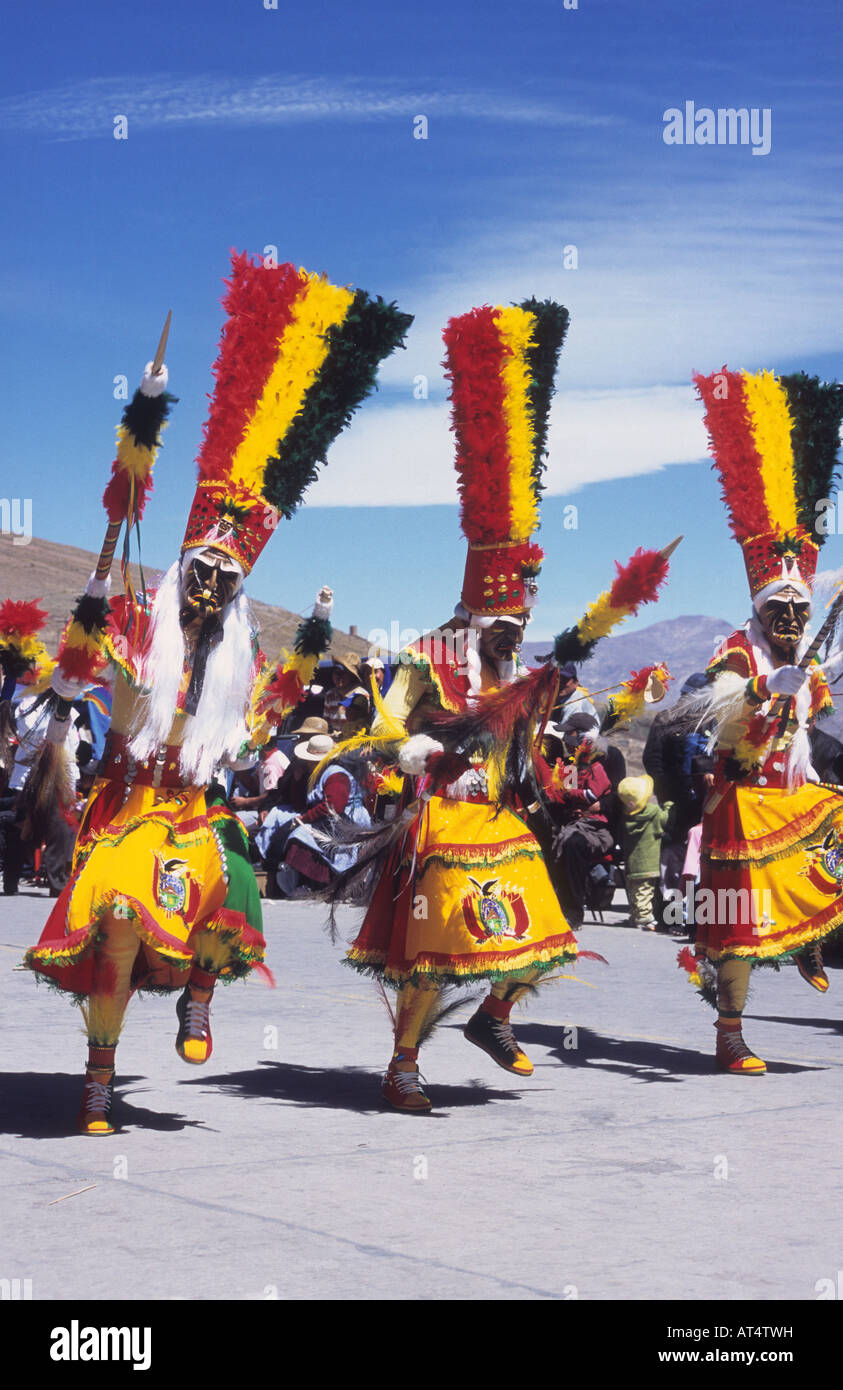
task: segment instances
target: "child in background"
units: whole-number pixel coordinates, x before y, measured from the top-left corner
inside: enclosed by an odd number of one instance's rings
[[[685,858],[682,873],[683,913],[683,927],[672,930],[673,935],[687,935],[690,941],[695,941],[695,927],[693,909],[689,915],[689,904],[693,907],[696,886],[699,881],[700,873],[702,823],[700,822],[691,828],[688,838]]]
[[[617,794],[624,812],[623,831],[626,870],[625,876],[633,924],[640,929],[654,931],[657,925],[653,910],[654,893],[659,882],[661,840],[672,819],[673,803],[667,801],[662,808],[652,798],[654,785],[651,776],[645,775],[641,777],[626,777],[618,784]]]

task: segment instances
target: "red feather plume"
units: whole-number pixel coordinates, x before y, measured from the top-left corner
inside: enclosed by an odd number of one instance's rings
[[[304,694],[304,686],[298,672],[293,669],[288,671],[280,670],[271,683],[266,687],[259,701],[258,710],[261,716],[273,722],[273,706],[280,702],[286,711],[297,706]]]
[[[669,572],[669,561],[658,551],[639,548],[624,567],[616,562],[617,573],[610,590],[610,604],[613,609],[622,609],[632,614],[636,613],[640,605],[654,601]]]
[[[469,724],[474,732],[487,732],[497,743],[504,743],[509,739],[517,722],[534,716],[546,707],[555,694],[558,684],[558,670],[552,661],[515,680],[508,685],[480,695],[471,709],[464,713],[455,713],[444,710],[432,710],[425,716],[430,725],[443,732],[456,731]]]
[[[754,442],[741,374],[724,369],[708,377],[696,373],[693,378],[700,397],[706,408],[705,422],[709,433],[710,447],[721,482],[722,495],[728,509],[732,532],[738,541],[773,530],[765,499],[762,481],[762,461]]]
[[[649,678],[655,668],[653,666],[649,666],[636,671],[632,671],[628,680],[623,683],[627,690],[631,694],[637,694],[646,689]]]
[[[112,462],[112,476],[105,489],[102,499],[102,503],[110,522],[121,522],[129,516],[131,496],[131,479],[119,460]],[[134,493],[138,520],[142,519],[147,498],[154,488],[151,474],[145,479],[136,477]]]
[[[59,665],[61,673],[65,678],[84,684],[94,683],[107,665],[107,658],[99,651],[92,651],[85,648],[62,645],[59,655]]]
[[[204,431],[198,463],[200,478],[224,480],[229,475],[231,462],[277,357],[279,340],[292,319],[295,304],[307,281],[292,264],[286,263],[270,269],[253,263],[247,253],[232,253],[231,277],[225,283],[229,288],[222,302],[227,315],[213,372],[216,382]]]
[[[686,971],[689,975],[693,975],[698,969],[698,961],[690,947],[686,946],[677,953],[677,965]]]
[[[42,628],[47,619],[47,613],[38,608],[38,601],[16,601],[7,599],[0,606],[0,635],[7,636],[13,634],[23,637],[32,636]]]
[[[452,431],[456,434],[457,446],[456,466],[461,504],[461,523],[466,538],[472,544],[492,544],[507,537],[509,521],[510,478],[508,433],[503,412],[504,388],[501,373],[504,350],[494,317],[498,310],[484,305],[449,321],[443,335],[446,348],[446,375],[451,379]]]

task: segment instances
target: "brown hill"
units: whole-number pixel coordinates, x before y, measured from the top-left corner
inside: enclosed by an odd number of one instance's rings
[[[50,614],[41,637],[51,654],[55,655],[61,630],[96,563],[97,556],[82,549],[35,538],[28,545],[15,545],[9,534],[0,534],[0,601],[7,598],[22,600],[40,599],[40,606]],[[269,657],[276,657],[282,648],[289,649],[300,619],[298,615],[283,608],[252,600],[251,611],[260,631],[261,645]],[[335,629],[331,650],[336,655],[350,650],[365,655],[367,644],[362,638]],[[112,582],[115,594],[123,591],[119,565],[116,561],[112,569]],[[160,572],[146,569],[147,584],[153,585]],[[133,584],[140,584],[137,566],[131,566]]]

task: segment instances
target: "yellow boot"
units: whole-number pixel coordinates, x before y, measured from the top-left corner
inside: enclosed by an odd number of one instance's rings
[[[752,1053],[743,1039],[742,1033],[741,1018],[733,1019],[720,1019],[714,1024],[717,1031],[716,1064],[719,1069],[733,1074],[750,1075],[761,1075],[766,1073],[766,1063]]]
[[[89,1057],[85,1077],[85,1085],[77,1121],[77,1128],[81,1133],[92,1136],[112,1135],[115,1131],[110,1116],[113,1101],[114,1063],[115,1048],[89,1045]]]
[[[485,1052],[504,1069],[517,1075],[526,1077],[533,1073],[533,1064],[520,1047],[509,1020],[513,1000],[501,999],[490,993],[481,1006],[469,1020],[464,1029],[464,1037]]]

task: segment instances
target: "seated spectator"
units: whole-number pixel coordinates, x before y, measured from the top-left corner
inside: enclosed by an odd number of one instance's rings
[[[361,658],[355,653],[349,652],[335,659],[331,671],[331,686],[326,690],[322,713],[328,723],[330,733],[338,739],[345,739],[353,736],[368,725],[371,715],[371,697],[362,684]]]
[[[379,657],[374,656],[369,658],[361,663],[360,670],[361,682],[368,692],[373,677],[379,692],[383,692],[386,670],[384,663]]]
[[[280,780],[290,763],[290,758],[279,745],[276,739],[267,745],[263,753],[259,767],[259,786],[263,803],[258,809],[262,810],[267,803],[269,793],[275,791]],[[311,721],[320,726],[324,725],[327,732],[327,726],[324,720],[319,719]],[[321,728],[312,730],[316,732],[323,732]]]
[[[320,717],[310,716],[283,737],[293,742],[288,746],[289,757],[285,752],[286,764],[274,786],[266,785],[265,805],[261,813],[262,823],[269,811],[275,807],[291,810],[297,813],[303,812],[307,807],[308,784],[312,769],[309,764],[293,756],[294,745],[308,739],[314,735],[329,735],[327,721]],[[266,777],[272,775],[271,770]]]
[[[603,803],[611,794],[611,784],[595,740],[598,725],[596,715],[582,710],[561,724],[548,725],[546,731],[549,778],[543,774],[541,763],[536,765],[550,800],[548,810],[559,828],[553,838],[551,860],[548,864],[550,875],[568,922],[574,928],[582,925],[591,873],[612,850],[613,838],[608,826]]]
[[[286,738],[290,735],[293,727],[300,725],[302,721],[311,718],[323,718],[325,698],[332,685],[332,662],[321,660],[314,674],[314,678],[306,688],[299,703],[287,715],[282,726]]]
[[[277,805],[268,812],[256,838],[267,872],[267,890],[273,881],[281,897],[301,897],[314,890],[327,887],[338,874],[351,867],[357,860],[358,846],[342,847],[328,841],[333,817],[339,816],[365,828],[372,824],[359,785],[349,772],[338,764],[329,762],[311,789],[307,791],[307,784],[315,766],[328,758],[336,745],[328,734],[316,734],[294,747],[292,763],[299,766],[297,796],[304,790],[305,806],[301,811]]]
[[[233,780],[228,800],[230,805],[249,834],[251,840],[254,836],[260,823],[260,810],[265,802],[265,795],[261,789],[259,767],[255,767],[238,771]]]
[[[618,794],[625,813],[624,826],[625,877],[633,924],[643,930],[656,931],[657,923],[653,908],[655,891],[659,883],[659,871],[662,837],[671,824],[673,804],[669,802],[662,807],[653,799],[653,780],[648,774],[641,777],[627,777],[619,785]]]

